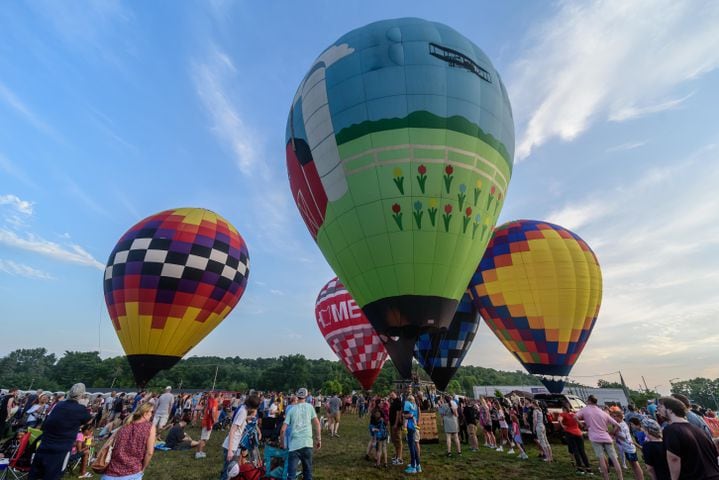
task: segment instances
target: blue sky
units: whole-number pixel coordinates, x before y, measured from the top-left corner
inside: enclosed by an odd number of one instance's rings
[[[295,353],[332,358],[313,318],[314,299],[321,288],[333,275],[305,228],[291,198],[284,163],[285,121],[295,90],[316,56],[345,32],[375,20],[412,15],[449,24],[481,47],[502,75],[512,103],[517,135],[514,173],[500,221],[519,218],[548,219],[576,231],[595,249],[604,272],[604,299],[597,326],[573,373],[577,377],[621,370],[634,388],[644,375],[649,385],[666,391],[672,377],[719,376],[719,335],[715,320],[719,307],[719,195],[719,127],[715,117],[719,98],[719,5],[715,2],[456,2],[439,8],[436,2],[52,2],[11,2],[0,9],[0,324],[0,355],[20,347],[45,346],[52,351],[101,349],[103,356],[122,353],[106,313],[102,291],[102,267],[119,236],[140,219],[169,207],[200,206],[216,211],[233,223],[247,240],[252,263],[248,291],[232,314],[191,353],[254,357]],[[483,324],[465,363],[515,370],[520,367]]]

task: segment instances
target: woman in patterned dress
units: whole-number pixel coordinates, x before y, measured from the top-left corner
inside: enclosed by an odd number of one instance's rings
[[[101,480],[138,480],[143,477],[143,473],[149,464],[154,452],[156,430],[151,421],[153,414],[153,407],[149,402],[138,407],[125,424],[115,435],[115,441],[111,460]]]

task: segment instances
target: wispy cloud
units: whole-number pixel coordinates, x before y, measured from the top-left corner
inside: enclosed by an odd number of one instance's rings
[[[125,73],[121,55],[133,52],[132,43],[137,36],[132,33],[119,28],[128,25],[134,19],[131,10],[127,9],[124,3],[118,0],[76,0],[60,3],[49,0],[37,0],[28,4],[45,21],[49,31],[53,31],[63,43],[80,52],[95,57]]]
[[[691,93],[680,98],[672,99],[650,105],[640,106],[629,106],[622,108],[615,112],[611,113],[609,119],[612,121],[619,122],[644,116],[655,113],[680,107],[683,103],[694,95],[694,92]]]
[[[18,263],[11,260],[0,259],[0,271],[11,275],[37,279],[41,279],[45,280],[54,278],[48,273],[24,264]]]
[[[229,56],[218,48],[213,47],[205,60],[192,62],[191,73],[196,87],[197,93],[213,124],[213,130],[220,140],[230,149],[241,172],[247,176],[257,175],[258,171],[265,173],[264,167],[258,160],[256,146],[259,141],[258,133],[252,131],[243,118],[232,95],[227,79],[237,74],[235,66]]]
[[[0,244],[10,247],[36,253],[56,260],[94,267],[100,270],[104,270],[104,265],[95,259],[92,255],[79,245],[75,244],[69,244],[64,246],[50,241],[30,233],[21,236],[14,232],[4,228],[0,228]]]
[[[2,172],[20,181],[27,186],[37,189],[38,188],[34,181],[20,168],[15,164],[9,160],[6,156],[0,153],[0,172]]]
[[[628,142],[611,147],[604,150],[608,153],[633,150],[647,145],[647,141],[637,141],[635,142]]]
[[[519,131],[517,153],[517,160],[525,159],[533,149],[556,137],[571,141],[598,120],[622,121],[677,107],[692,95],[683,96],[676,91],[688,81],[714,69],[719,65],[719,37],[716,33],[716,26],[719,22],[719,3],[711,1],[675,2],[670,0],[604,1],[597,0],[584,3],[560,2],[557,14],[536,28],[525,40],[530,46],[526,54],[512,65],[507,78],[511,79],[509,87]]]
[[[22,214],[27,215],[32,215],[33,211],[33,203],[25,200],[21,199],[15,195],[11,194],[4,195],[0,195],[0,205],[10,205],[13,209]]]
[[[0,81],[0,100],[10,107],[21,117],[35,128],[57,141],[63,141],[62,136],[53,128],[49,125],[34,112],[13,92],[5,85]]]
[[[711,336],[719,303],[715,290],[719,274],[718,258],[715,253],[719,243],[719,201],[712,187],[719,182],[719,149],[709,146],[669,166],[657,167],[603,195],[606,202],[600,215],[579,215],[580,235],[594,248],[602,267],[604,283],[604,299],[597,326],[587,349],[580,362],[588,368],[630,357],[636,350],[635,338],[642,338],[642,353],[653,357],[665,357],[668,363],[683,371],[699,357],[715,355],[715,346],[703,341]],[[578,212],[593,212],[598,200],[592,197],[573,205]],[[625,367],[640,371],[646,370],[645,357],[640,356],[641,360]],[[695,375],[709,374],[698,368]],[[695,175],[701,165],[702,175]],[[550,215],[561,217],[560,212]]]

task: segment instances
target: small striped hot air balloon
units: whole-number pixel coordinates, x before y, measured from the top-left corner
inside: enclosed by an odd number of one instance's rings
[[[567,376],[583,350],[596,322],[602,298],[602,279],[600,267],[594,252],[578,235],[560,226],[541,221],[529,220],[518,220],[506,223],[496,229],[470,285],[469,291],[482,317],[508,350],[519,360],[529,373],[541,376],[544,384],[553,393],[560,393],[565,383],[561,378]]]
[[[170,368],[207,335],[230,313],[245,292],[249,273],[249,256],[244,240],[235,228],[221,216],[208,210],[197,208],[181,208],[165,211],[149,217],[136,224],[121,237],[108,259],[104,277],[104,290],[107,307],[114,327],[126,354],[138,386],[144,386],[158,371]]]

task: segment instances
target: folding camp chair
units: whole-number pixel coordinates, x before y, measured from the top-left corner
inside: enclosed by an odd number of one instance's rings
[[[17,449],[10,459],[6,467],[0,471],[0,480],[24,480],[29,474],[31,462],[27,451],[30,444],[31,436],[31,432],[26,432],[22,437],[19,445]]]
[[[265,445],[264,450],[264,454],[266,473],[266,478],[282,480],[287,480],[288,457],[289,453],[287,449],[276,448],[270,445]],[[273,463],[274,459],[276,464],[278,459],[281,466],[272,467]]]

